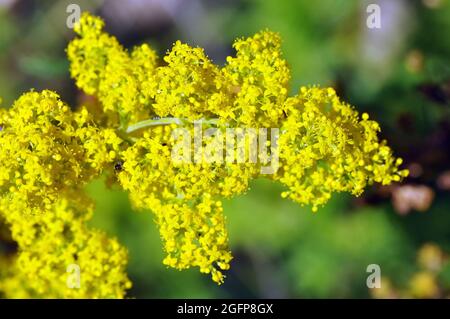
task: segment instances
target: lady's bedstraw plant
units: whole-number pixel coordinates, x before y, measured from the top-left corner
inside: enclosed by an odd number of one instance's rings
[[[152,210],[159,229],[166,254],[163,264],[180,270],[195,266],[219,284],[224,280],[223,270],[228,270],[231,258],[221,199],[244,193],[248,190],[250,180],[258,177],[269,157],[259,154],[257,163],[230,161],[208,161],[204,160],[174,161],[171,153],[178,140],[174,131],[181,127],[195,134],[194,121],[202,120],[201,129],[216,128],[220,131],[230,128],[279,128],[280,136],[278,140],[279,168],[266,177],[282,183],[286,188],[281,196],[312,207],[313,212],[329,200],[333,192],[350,192],[358,197],[366,186],[376,182],[387,185],[407,175],[407,171],[397,169],[402,161],[393,157],[390,148],[376,136],[381,127],[365,113],[361,118],[353,108],[339,99],[332,88],[302,87],[296,96],[288,97],[289,69],[281,54],[279,35],[265,30],[250,38],[237,40],[234,45],[236,56],[227,58],[225,67],[220,67],[212,63],[201,48],[194,48],[177,41],[161,62],[146,43],[128,52],[114,38],[103,31],[104,21],[85,13],[74,29],[78,35],[67,48],[71,74],[80,90],[99,99],[100,110],[84,106],[74,112],[52,91],[24,93],[9,110],[2,110],[0,117],[0,215],[11,229],[12,238],[18,243],[18,254],[3,274],[0,288],[7,297],[122,297],[131,284],[125,273],[127,251],[115,240],[85,225],[92,212],[92,204],[83,192],[85,184],[104,174],[128,192],[135,208]],[[68,290],[66,283],[66,266],[73,263],[81,267],[81,288]]]

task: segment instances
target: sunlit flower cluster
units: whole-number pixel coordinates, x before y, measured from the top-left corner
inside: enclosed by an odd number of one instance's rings
[[[86,223],[92,212],[92,204],[83,192],[83,186],[98,175],[116,159],[122,140],[110,129],[99,129],[93,123],[88,112],[84,109],[74,113],[53,91],[24,93],[8,111],[2,111],[1,118],[0,145],[1,149],[0,158],[2,165],[0,185],[0,219],[10,227],[11,238],[18,244],[18,252],[8,270],[10,274],[1,280],[0,289],[7,297],[123,297],[126,288],[131,287],[125,272],[128,252],[114,239],[110,239],[101,232],[88,228]],[[68,289],[66,267],[71,264],[77,264],[83,271],[83,285],[78,289]]]
[[[114,240],[84,226],[92,208],[82,194],[84,185],[105,172],[130,195],[135,208],[153,211],[167,257],[162,263],[179,270],[197,266],[201,272],[210,274],[215,282],[222,283],[232,257],[228,245],[228,238],[221,200],[247,192],[250,181],[261,175],[261,168],[266,162],[261,156],[256,163],[235,161],[213,162],[205,160],[203,155],[188,162],[174,160],[172,151],[177,143],[176,129],[182,127],[195,135],[194,121],[203,121],[200,131],[213,127],[224,133],[229,128],[278,128],[281,134],[277,144],[279,152],[279,169],[265,177],[281,182],[287,189],[281,194],[303,205],[311,205],[313,212],[326,203],[334,192],[348,192],[359,196],[365,187],[375,182],[386,184],[401,180],[408,172],[398,168],[402,160],[394,158],[386,142],[378,139],[379,125],[340,100],[332,88],[304,87],[294,97],[288,97],[290,73],[286,61],[282,58],[280,37],[275,32],[263,31],[247,39],[239,39],[233,44],[237,55],[227,58],[224,67],[216,66],[201,49],[177,41],[161,61],[147,43],[128,51],[113,37],[103,31],[104,23],[98,18],[85,13],[74,29],[78,36],[67,47],[71,75],[80,89],[98,99],[100,111],[92,112],[90,107],[82,107],[74,112],[51,91],[25,93],[8,111],[1,112],[0,159],[4,168],[0,172],[0,213],[11,227],[12,236],[19,246],[19,253],[14,266],[18,274],[3,281],[0,289],[17,291],[16,295],[34,295],[77,297],[123,297],[130,285],[124,273],[127,252]],[[63,264],[78,263],[85,273],[85,287],[78,291],[66,291],[62,288]],[[217,144],[201,145],[205,150]],[[14,288],[26,282],[23,289]]]
[[[282,197],[288,197],[301,204],[312,204],[315,212],[320,205],[325,204],[334,192],[349,192],[357,196],[361,194],[366,186],[376,182],[385,185],[399,181],[408,174],[407,170],[398,170],[397,167],[402,164],[402,160],[393,158],[391,149],[386,145],[386,141],[379,141],[377,134],[380,128],[377,122],[370,120],[368,114],[364,113],[361,118],[353,108],[339,99],[333,89],[309,88],[302,87],[298,95],[287,99],[282,107],[287,116],[286,120],[281,123],[283,133],[280,138],[280,159],[282,163],[282,168],[275,178],[290,188],[282,193]]]
[[[52,206],[52,210],[45,213],[25,216],[19,211],[11,211],[4,215],[7,224],[11,226],[12,238],[17,242],[19,249],[18,253],[7,267],[7,274],[0,274],[0,290],[9,298],[34,298],[38,297],[53,298],[123,298],[126,290],[131,287],[131,283],[128,279],[125,270],[127,262],[127,251],[116,240],[97,230],[89,228],[86,224],[92,213],[92,204],[83,194],[77,193],[77,199],[62,199]],[[80,286],[76,289],[71,288],[68,284],[71,275],[66,271],[70,265],[77,265],[80,270]]]

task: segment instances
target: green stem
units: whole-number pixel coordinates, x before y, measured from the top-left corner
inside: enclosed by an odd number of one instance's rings
[[[131,125],[126,129],[126,134],[131,133],[140,129],[154,126],[167,125],[174,124],[181,125],[183,121],[178,118],[161,118],[159,119],[150,119],[139,122]]]
[[[161,118],[159,119],[149,119],[133,124],[129,126],[128,127],[125,132],[126,133],[128,134],[141,129],[144,128],[156,126],[175,124],[178,125],[183,125],[188,120],[177,118]],[[218,119],[199,119],[201,120],[197,120],[203,124],[210,124],[215,125],[218,123]]]

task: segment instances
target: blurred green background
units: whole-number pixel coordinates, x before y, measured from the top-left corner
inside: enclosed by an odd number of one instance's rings
[[[128,47],[147,41],[162,55],[178,39],[204,48],[213,61],[222,65],[227,55],[233,54],[231,43],[237,37],[248,36],[266,27],[282,35],[284,55],[292,69],[291,92],[295,95],[300,85],[334,86],[342,98],[381,123],[383,137],[387,139],[397,155],[403,158],[412,175],[401,185],[369,188],[360,199],[336,194],[330,203],[316,214],[280,197],[281,187],[266,180],[256,180],[247,194],[226,202],[225,207],[234,259],[225,283],[219,287],[195,269],[181,272],[166,268],[162,263],[163,255],[161,243],[150,212],[133,212],[125,193],[107,188],[101,180],[89,185],[88,190],[98,203],[92,224],[119,238],[129,250],[130,258],[128,272],[134,285],[128,296],[140,298],[193,297],[308,298],[424,297],[437,298],[450,297],[450,116],[450,0],[319,0],[239,0],[225,1],[175,0],[146,0],[62,1],[0,0],[0,95],[3,99],[2,106],[7,108],[21,93],[32,89],[55,89],[70,105],[77,105],[83,98],[70,78],[64,49],[74,34],[66,25],[68,3],[73,3],[104,18],[109,31]],[[368,264],[380,264],[383,281],[382,289],[368,289],[366,284]],[[368,29],[366,8],[372,2],[381,7],[381,29]]]

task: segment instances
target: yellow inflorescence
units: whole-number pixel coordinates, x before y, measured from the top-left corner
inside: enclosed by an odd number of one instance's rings
[[[10,229],[11,236],[18,246],[17,255],[9,262],[7,275],[0,274],[0,292],[10,298],[35,297],[56,298],[60,297],[79,298],[120,298],[131,285],[125,273],[127,252],[117,241],[96,230],[89,229],[85,223],[90,217],[93,205],[83,194],[83,185],[97,176],[115,161],[122,141],[113,130],[96,127],[85,108],[75,113],[61,101],[56,93],[49,91],[24,93],[8,111],[2,110],[0,122],[0,159],[2,163],[0,186],[0,218]],[[82,282],[78,290],[67,287],[67,268],[71,263],[80,267]]]
[[[37,297],[54,298],[124,298],[125,289],[130,288],[131,284],[126,275],[127,251],[114,239],[110,239],[102,232],[88,228],[85,223],[90,218],[92,207],[88,200],[77,195],[78,199],[63,199],[54,205],[52,210],[42,214],[24,216],[21,211],[10,212],[4,216],[7,224],[11,227],[12,237],[17,243],[20,248],[10,267],[14,270],[10,274],[0,282],[0,290],[9,298],[33,298]],[[80,270],[80,287],[75,289],[68,286],[68,280],[70,276],[67,271],[71,265],[77,265]]]
[[[233,46],[236,50],[236,57],[227,57],[227,65],[221,70],[225,80],[223,85],[227,85],[233,93],[232,100],[232,107],[221,111],[219,115],[229,121],[234,119],[237,124],[249,127],[279,127],[283,117],[283,111],[281,107],[287,97],[290,74],[286,61],[282,58],[281,49],[281,40],[278,34],[268,31],[263,31],[250,38],[236,40]]]
[[[90,104],[74,112],[51,91],[29,92],[20,97],[9,110],[0,112],[0,159],[4,167],[0,172],[0,215],[11,228],[12,237],[18,244],[18,255],[11,261],[11,270],[0,283],[0,291],[11,296],[81,297],[123,297],[130,284],[125,274],[126,252],[114,239],[108,239],[104,234],[86,227],[92,208],[82,194],[84,185],[107,170],[111,179],[128,191],[135,208],[152,210],[167,254],[163,264],[179,269],[198,267],[202,273],[210,273],[214,282],[223,283],[222,271],[228,269],[231,257],[221,199],[244,193],[248,190],[250,180],[261,175],[262,157],[259,162],[209,161],[207,156],[195,154],[188,160],[176,160],[172,153],[177,144],[176,130],[182,126],[191,136],[215,127],[219,133],[225,134],[228,128],[279,128],[279,165],[274,174],[265,176],[280,182],[288,188],[281,194],[303,205],[312,205],[313,212],[326,203],[334,192],[348,192],[359,196],[365,187],[375,182],[387,184],[401,180],[408,172],[398,168],[402,160],[394,158],[386,142],[378,139],[379,125],[340,100],[332,88],[304,87],[294,97],[288,97],[290,73],[286,61],[282,58],[279,35],[265,30],[249,38],[234,42],[236,57],[228,57],[225,67],[216,66],[202,50],[177,41],[161,62],[146,43],[127,52],[116,39],[103,31],[104,22],[98,18],[85,13],[74,29],[79,37],[71,41],[67,49],[71,74],[80,90],[99,99],[100,109],[93,112]],[[65,288],[65,266],[72,263],[78,264],[83,272],[83,283],[78,290]],[[206,151],[216,151],[222,144],[210,137],[215,142],[202,145]],[[205,120],[200,129],[194,123],[198,120]],[[190,155],[194,148],[189,148],[181,156]]]
[[[312,204],[314,211],[329,200],[333,192],[349,192],[357,196],[361,194],[366,186],[377,182],[386,185],[400,180],[409,173],[405,170],[398,171],[398,166],[402,163],[402,159],[395,159],[390,148],[386,145],[386,141],[379,141],[377,135],[380,129],[377,122],[369,120],[368,114],[364,113],[361,118],[353,108],[339,99],[333,89],[309,88],[302,87],[298,95],[287,99],[282,106],[287,118],[282,124],[283,133],[280,138],[280,157],[283,164],[275,178],[288,186],[288,190],[282,193],[282,197],[288,197],[301,204]]]
[[[113,130],[100,130],[91,123],[89,114],[84,109],[77,113],[73,113],[67,105],[61,101],[56,93],[49,91],[24,93],[7,112],[2,112],[0,120],[0,144],[1,148],[0,157],[2,168],[0,175],[0,205],[6,211],[20,211],[25,214],[30,213],[38,213],[52,209],[52,205],[61,197],[65,197],[65,193],[78,189],[98,175],[106,164],[114,159],[122,141],[117,136]]]

